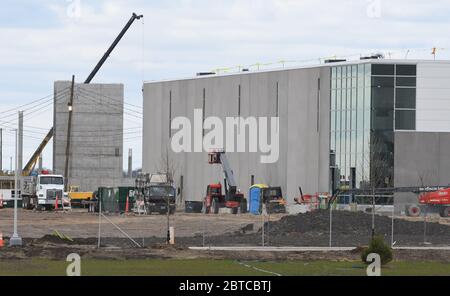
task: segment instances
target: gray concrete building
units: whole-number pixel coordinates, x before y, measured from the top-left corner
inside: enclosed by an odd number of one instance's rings
[[[183,180],[183,197],[188,200],[200,201],[204,196],[207,185],[222,180],[222,173],[220,168],[209,165],[206,151],[199,153],[174,153],[171,149],[171,139],[176,131],[171,129],[171,123],[174,118],[182,116],[194,121],[194,109],[201,109],[205,117],[216,116],[223,120],[227,117],[279,117],[280,145],[280,156],[278,162],[271,164],[261,164],[260,153],[227,153],[238,182],[238,187],[247,194],[253,176],[256,183],[264,183],[281,187],[290,202],[299,194],[299,186],[307,193],[331,192],[344,187],[365,188],[369,187],[418,186],[420,177],[411,170],[428,171],[433,168],[433,178],[425,181],[443,185],[450,184],[450,171],[447,164],[450,152],[444,149],[450,130],[450,61],[365,59],[352,62],[338,62],[297,68],[221,75],[211,75],[184,79],[148,82],[144,84],[143,170],[149,172],[161,170],[161,161],[167,154],[174,169],[176,180]],[[338,200],[344,204],[360,201],[351,196],[343,196]],[[399,205],[409,202],[410,196],[397,198]],[[431,158],[430,154],[435,157],[421,166],[417,160]],[[425,143],[439,150],[438,154],[432,153]]]
[[[122,84],[76,84],[74,93],[72,122],[69,155],[68,185],[79,186],[80,191],[95,191],[101,186],[120,186],[123,182],[123,118],[124,88]],[[54,83],[54,130],[53,153],[53,171],[58,174],[64,175],[66,159],[67,138],[71,81],[59,81]]]

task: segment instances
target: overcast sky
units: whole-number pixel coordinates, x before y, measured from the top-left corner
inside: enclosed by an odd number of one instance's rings
[[[1,112],[52,94],[54,80],[69,80],[74,73],[80,83],[84,80],[133,13],[145,14],[145,20],[136,22],[98,74],[93,82],[125,83],[125,102],[142,106],[141,81],[192,76],[197,72],[237,66],[248,66],[258,63],[270,64],[262,68],[281,67],[280,60],[294,61],[287,66],[300,65],[302,60],[317,64],[320,58],[335,56],[357,59],[361,55],[380,52],[391,58],[418,58],[431,59],[431,47],[438,47],[437,59],[450,59],[450,0],[425,1],[421,0],[178,0],[169,1],[133,0],[79,0],[2,0],[0,11],[0,126],[5,127],[4,121],[16,120],[10,113]],[[26,121],[24,163],[29,158],[45,132],[44,128],[52,127],[52,105],[30,114],[25,113]],[[134,135],[125,136],[124,152],[133,147],[135,152],[134,167],[141,167],[141,140]],[[3,167],[9,168],[9,157],[13,155],[13,136],[8,130],[4,135]],[[141,126],[140,120],[126,115],[125,128]],[[44,165],[51,167],[52,149],[50,144],[44,154]]]

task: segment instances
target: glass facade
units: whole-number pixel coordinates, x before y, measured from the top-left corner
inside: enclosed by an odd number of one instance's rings
[[[339,186],[349,186],[353,178],[358,185],[368,178],[370,166],[370,153],[369,146],[371,126],[371,64],[359,64],[332,68],[331,113],[331,144],[330,151],[335,156],[335,160],[332,166],[334,170],[334,179],[335,189]]]
[[[331,182],[333,190],[346,187],[355,188],[366,188],[370,186],[382,187],[393,186],[394,130],[415,130],[416,89],[416,65],[377,64],[363,63],[362,64],[331,67],[331,110],[330,143],[332,178]]]

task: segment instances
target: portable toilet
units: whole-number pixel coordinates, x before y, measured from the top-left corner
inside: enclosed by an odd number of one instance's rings
[[[268,188],[269,188],[269,186],[264,184],[257,184],[250,187],[249,194],[249,212],[252,214],[256,215],[260,215],[261,214],[262,206],[261,208],[262,203],[263,189]]]

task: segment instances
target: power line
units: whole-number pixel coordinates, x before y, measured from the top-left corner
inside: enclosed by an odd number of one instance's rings
[[[122,108],[118,107],[113,104],[108,104],[100,102],[95,98],[92,97],[85,94],[81,94],[81,97],[88,100],[93,102],[99,105],[106,106],[112,108],[130,116],[143,120],[142,116],[137,115],[127,112],[125,112]]]
[[[118,102],[116,103],[118,104],[109,103],[109,105],[113,105],[123,109],[127,111],[135,113],[141,116],[144,114],[140,111],[133,110],[128,108],[124,107],[125,104],[122,101],[104,96],[102,96],[110,100]],[[98,99],[94,97],[94,95],[98,95],[91,92],[86,92],[86,91],[82,89],[78,89],[77,91],[82,93],[82,95],[88,96],[91,98],[93,98]],[[99,94],[98,96],[100,96]]]
[[[5,114],[1,117],[6,118],[4,117],[9,117],[16,114],[16,112],[23,109],[23,111],[33,109],[43,104],[44,103],[40,103],[35,106],[27,108],[25,108],[25,107],[36,104],[37,103],[44,100],[48,101],[48,97],[49,98],[55,95],[54,94],[50,94],[37,100],[35,100],[29,103],[4,111],[1,111],[2,114]],[[69,89],[67,88],[60,91],[63,92],[63,93]],[[13,113],[11,114],[7,115],[9,114],[7,113]]]
[[[23,111],[25,115],[34,113],[40,110],[42,110],[42,108],[41,106],[45,104],[47,104],[46,107],[50,106],[48,104],[50,101],[50,105],[53,100],[58,101],[62,99],[64,95],[66,95],[67,92],[65,91],[59,94],[54,98],[49,99],[44,102],[30,108],[22,110]],[[15,116],[17,116],[16,112],[5,116],[2,116],[2,122],[9,124],[16,125],[16,123],[14,123],[14,119],[13,119],[6,121],[3,119]],[[37,109],[38,110],[30,111],[38,107],[41,107],[41,108]]]
[[[107,98],[111,100],[119,102],[124,104],[138,109],[141,110],[143,109],[142,106],[138,106],[130,103],[125,102],[125,99],[122,103],[122,100],[115,98],[110,97],[102,93],[98,93],[94,91],[83,88],[80,88],[76,90],[79,90],[84,91],[89,93],[97,95],[102,97]]]
[[[13,108],[9,110],[4,111],[1,113],[7,113],[17,111],[22,108],[29,105],[33,104],[42,100],[44,100],[50,97],[51,96],[55,95],[53,94],[49,94],[51,95],[48,95],[44,97],[31,102],[20,106],[18,107]]]

